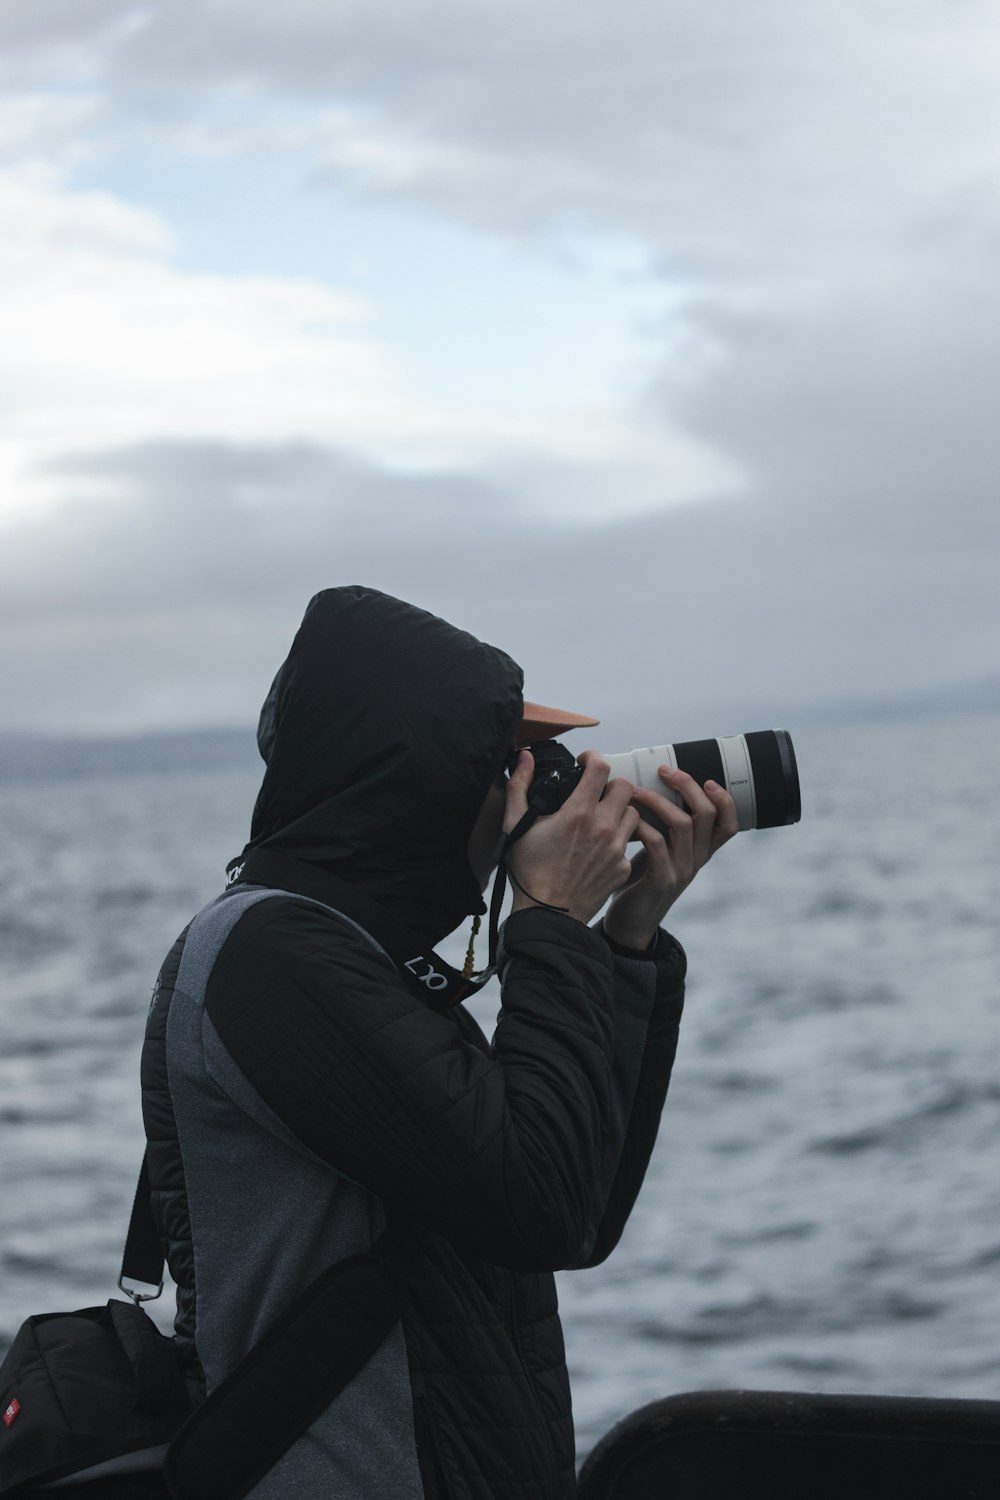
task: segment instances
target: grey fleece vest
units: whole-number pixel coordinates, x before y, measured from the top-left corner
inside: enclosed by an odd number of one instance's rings
[[[195,918],[186,938],[167,1024],[167,1072],[188,1202],[195,1274],[194,1339],[209,1392],[234,1368],[285,1307],[325,1266],[367,1249],[382,1226],[381,1206],[370,1194],[338,1174],[302,1145],[254,1090],[223,1045],[204,1009],[205,988],[217,955],[239,918],[254,904],[278,892],[253,887],[222,895]],[[420,1500],[422,1489],[416,1452],[406,1350],[401,1326],[397,1325],[370,1362],[252,1492],[253,1500],[376,1500]],[[364,939],[382,951],[366,932]]]

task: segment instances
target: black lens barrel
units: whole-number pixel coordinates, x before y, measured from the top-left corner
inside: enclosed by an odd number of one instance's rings
[[[712,779],[725,786],[726,782],[725,767],[718,739],[705,739],[673,744],[674,755],[678,769],[688,773],[702,787],[707,780]]]
[[[789,734],[784,730],[768,730],[744,734],[753,773],[757,812],[756,826],[760,828],[784,826],[799,821],[801,816],[801,798],[794,752]]]

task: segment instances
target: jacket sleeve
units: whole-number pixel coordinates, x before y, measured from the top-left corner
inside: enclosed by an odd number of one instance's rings
[[[613,944],[616,999],[616,1030],[612,1085],[612,1125],[605,1145],[605,1156],[592,1203],[591,1230],[578,1266],[593,1266],[606,1259],[617,1245],[641,1187],[654,1146],[674,1060],[683,1005],[686,957],[677,940],[661,929],[650,952],[641,955]]]
[[[350,929],[314,906],[290,898],[261,903],[239,922],[216,960],[206,997],[206,1019],[252,1086],[307,1149],[396,1209],[489,1261],[524,1269],[554,1269],[579,1262],[594,1236],[594,1204],[612,1130],[615,1033],[615,958],[602,935],[567,917],[537,909],[515,914],[506,925],[507,964],[492,1055],[464,1039],[453,1017],[435,1012],[411,994],[389,961]],[[624,1157],[610,1190],[604,1219],[628,1196]]]

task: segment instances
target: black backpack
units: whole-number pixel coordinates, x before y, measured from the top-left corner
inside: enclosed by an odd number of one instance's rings
[[[229,1376],[200,1405],[192,1406],[171,1339],[160,1332],[139,1304],[151,1297],[124,1286],[126,1280],[162,1287],[164,1261],[152,1215],[146,1162],[144,1157],[130,1222],[119,1285],[132,1300],[69,1312],[33,1315],[21,1326],[0,1368],[0,1496],[26,1496],[60,1480],[80,1500],[89,1495],[126,1500],[241,1500],[372,1357],[400,1317],[409,1268],[422,1236],[388,1228],[367,1253],[338,1262],[315,1279]]]

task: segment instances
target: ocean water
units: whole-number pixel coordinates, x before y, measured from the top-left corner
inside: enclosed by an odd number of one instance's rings
[[[1000,716],[796,732],[805,820],[794,828],[742,834],[721,852],[677,905],[669,923],[689,953],[688,997],[677,1064],[651,1170],[620,1247],[603,1267],[559,1277],[581,1452],[626,1411],[667,1393],[727,1387],[1000,1397],[1000,800],[996,788]],[[113,1291],[143,1142],[137,1084],[139,1049],[151,982],[167,948],[195,910],[218,890],[225,861],[242,846],[256,778],[214,770],[0,785],[0,1348],[28,1313],[103,1302]],[[474,1008],[488,1028],[498,1003],[489,989]],[[461,961],[460,934],[444,950]],[[169,1323],[167,1295],[155,1315]]]

